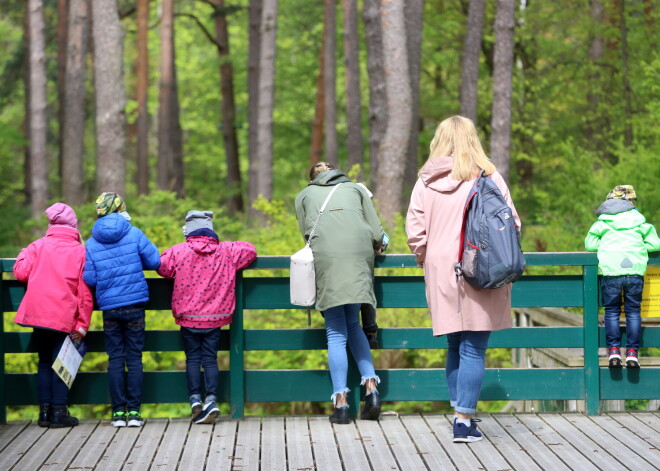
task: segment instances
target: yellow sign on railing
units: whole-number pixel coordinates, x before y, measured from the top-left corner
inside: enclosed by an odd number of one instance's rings
[[[660,267],[652,267],[648,266],[644,279],[644,288],[642,296],[641,313],[641,317],[660,317]]]

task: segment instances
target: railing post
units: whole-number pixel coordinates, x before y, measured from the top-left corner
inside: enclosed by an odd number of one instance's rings
[[[584,367],[585,401],[586,411],[588,415],[596,415],[600,413],[600,374],[598,353],[599,347],[598,324],[598,273],[596,265],[586,265],[583,267],[584,333]]]
[[[230,329],[230,370],[229,374],[230,378],[230,395],[231,417],[235,419],[242,419],[244,414],[245,389],[244,360],[244,333],[243,316],[244,298],[243,271],[241,270],[236,273],[236,305]]]
[[[5,356],[4,333],[4,301],[3,297],[4,290],[3,286],[4,280],[2,263],[0,261],[0,423],[2,424],[6,423],[6,399],[5,376]]]

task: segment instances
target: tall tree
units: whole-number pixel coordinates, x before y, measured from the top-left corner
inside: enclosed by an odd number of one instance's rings
[[[338,142],[336,124],[337,117],[336,96],[336,7],[335,0],[324,0],[324,16],[325,20],[324,33],[324,99],[325,155],[325,160],[334,164],[338,164]]]
[[[259,69],[261,42],[261,26],[262,0],[250,0],[249,7],[249,35],[248,58],[248,158],[249,162],[248,185],[248,199],[249,205],[248,212],[253,216],[257,215],[252,205],[259,195],[258,178],[258,127],[259,87]]]
[[[123,70],[123,29],[118,14],[116,0],[91,1],[92,11],[94,55],[94,70],[97,166],[96,171],[97,191],[113,191],[123,194],[125,189],[125,96]]]
[[[259,79],[257,133],[257,194],[269,199],[272,197],[273,179],[273,127],[275,62],[277,13],[278,0],[263,0],[260,32]]]
[[[71,0],[68,24],[64,101],[62,105],[63,109],[61,166],[62,170],[62,194],[66,202],[73,205],[81,205],[85,200],[83,183],[84,179],[83,167],[84,155],[85,104],[86,86],[86,60],[89,38],[89,13],[87,0]]]
[[[485,6],[485,0],[470,0],[468,12],[466,32],[463,51],[461,77],[460,100],[460,114],[472,120],[476,126],[477,124],[478,82],[481,44]]]
[[[630,80],[628,38],[626,11],[626,4],[625,0],[619,0],[620,28],[620,34],[621,38],[620,45],[620,51],[622,64],[621,71],[623,89],[624,119],[624,145],[628,148],[633,147],[633,129],[632,92],[632,88]]]
[[[149,120],[148,101],[149,67],[148,36],[149,0],[137,0],[137,60],[136,64],[137,126],[137,186],[138,194],[147,194],[149,190]]]
[[[65,102],[65,76],[67,56],[67,39],[68,17],[68,0],[57,0],[57,82],[58,122],[60,123],[59,132],[59,152],[60,156],[59,163],[59,174],[61,181],[63,178],[63,165],[62,156],[64,155],[63,146],[63,129]]]
[[[381,15],[383,38],[383,47],[387,96],[388,119],[386,133],[381,143],[377,193],[380,204],[380,215],[391,224],[394,220],[394,216],[401,210],[401,198],[403,186],[403,179],[412,122],[412,101],[406,39],[406,32],[404,12],[404,0],[384,0],[381,5]]]
[[[224,12],[225,4],[224,0],[215,0],[216,11],[215,16],[215,21],[216,38],[218,46],[218,52],[220,59],[221,105],[223,136],[227,169],[227,189],[230,194],[227,204],[228,210],[232,213],[243,212],[243,205],[241,176],[239,164],[239,148],[235,124],[234,78],[233,68],[230,58],[229,38],[226,13]]]
[[[48,191],[47,176],[48,172],[47,139],[47,122],[46,109],[47,105],[46,88],[45,38],[44,31],[45,26],[43,0],[28,0],[27,5],[28,46],[29,56],[28,62],[29,116],[29,126],[27,130],[29,145],[30,198],[32,216],[37,219],[46,208],[48,197]]]
[[[509,165],[511,132],[512,75],[513,71],[514,43],[515,0],[497,0],[495,27],[495,33],[492,112],[490,149],[491,159],[504,179],[508,182],[509,174]]]
[[[367,52],[367,68],[369,79],[369,141],[370,181],[371,190],[376,193],[378,189],[378,174],[380,162],[380,145],[386,131],[388,114],[387,105],[387,94],[385,80],[385,69],[383,53],[383,39],[379,0],[364,0],[363,13],[363,19],[365,27],[365,40]]]
[[[357,0],[343,0],[344,36],[344,50],[346,81],[346,86],[347,144],[347,169],[351,169],[356,164],[362,165],[363,151],[361,117],[361,107],[359,65],[359,45]]]
[[[325,110],[325,89],[324,82],[325,60],[325,41],[327,25],[325,11],[324,9],[323,30],[321,44],[319,51],[319,70],[316,83],[317,91],[316,93],[314,118],[312,124],[310,152],[310,166],[311,166],[323,159],[324,124]]]

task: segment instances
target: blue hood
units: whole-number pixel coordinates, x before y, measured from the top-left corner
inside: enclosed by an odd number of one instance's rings
[[[117,213],[112,213],[99,219],[94,225],[92,231],[93,237],[98,241],[105,244],[117,242],[127,235],[131,227],[130,223],[122,216]]]

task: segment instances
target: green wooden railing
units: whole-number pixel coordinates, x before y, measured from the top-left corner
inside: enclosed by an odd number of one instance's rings
[[[575,275],[527,275],[513,285],[513,307],[581,307],[584,315],[584,326],[514,328],[493,333],[489,346],[493,348],[582,348],[584,352],[584,368],[519,369],[515,368],[487,369],[480,400],[585,400],[587,414],[599,414],[600,400],[619,399],[657,399],[660,395],[660,368],[644,368],[637,370],[611,370],[599,367],[598,348],[605,346],[604,328],[598,326],[599,293],[596,256],[592,253],[526,253],[527,266],[572,266],[580,268]],[[282,350],[321,350],[326,348],[324,329],[244,329],[244,311],[252,309],[297,309],[289,303],[289,277],[245,276],[240,272],[237,287],[237,308],[231,328],[222,331],[221,350],[229,351],[229,371],[221,371],[219,401],[230,403],[232,418],[243,418],[245,403],[253,402],[328,401],[332,389],[328,370],[245,369],[245,353],[249,351]],[[448,400],[445,376],[441,369],[404,369],[376,370],[383,382],[379,389],[383,401],[429,401]],[[5,353],[28,353],[30,332],[0,332],[0,424],[6,421],[6,406],[37,404],[36,373],[5,373]],[[376,275],[375,287],[379,308],[405,309],[427,307],[422,273],[419,269],[414,276]],[[146,371],[144,378],[143,403],[180,403],[186,392],[184,371]],[[433,338],[430,328],[385,328],[380,329],[380,347],[384,349],[444,349],[448,346],[444,337]],[[70,402],[76,404],[109,404],[106,372],[83,372],[78,375],[70,394]],[[3,313],[16,312],[26,287],[2,272],[11,272],[15,259],[0,259],[0,303]],[[145,351],[166,352],[183,350],[180,335],[176,330],[146,332]],[[166,310],[170,309],[171,281],[158,278],[149,278],[151,298],[147,309]],[[261,271],[288,269],[289,256],[261,256],[247,270]],[[413,255],[387,255],[377,257],[376,268],[415,268]],[[660,347],[660,326],[642,328],[642,346]],[[93,331],[88,334],[87,341],[92,352],[104,352],[102,332]],[[349,388],[359,392],[359,376],[355,368],[349,371]],[[350,394],[352,411],[358,411],[359,394]],[[652,254],[650,265],[660,265],[660,255]]]

